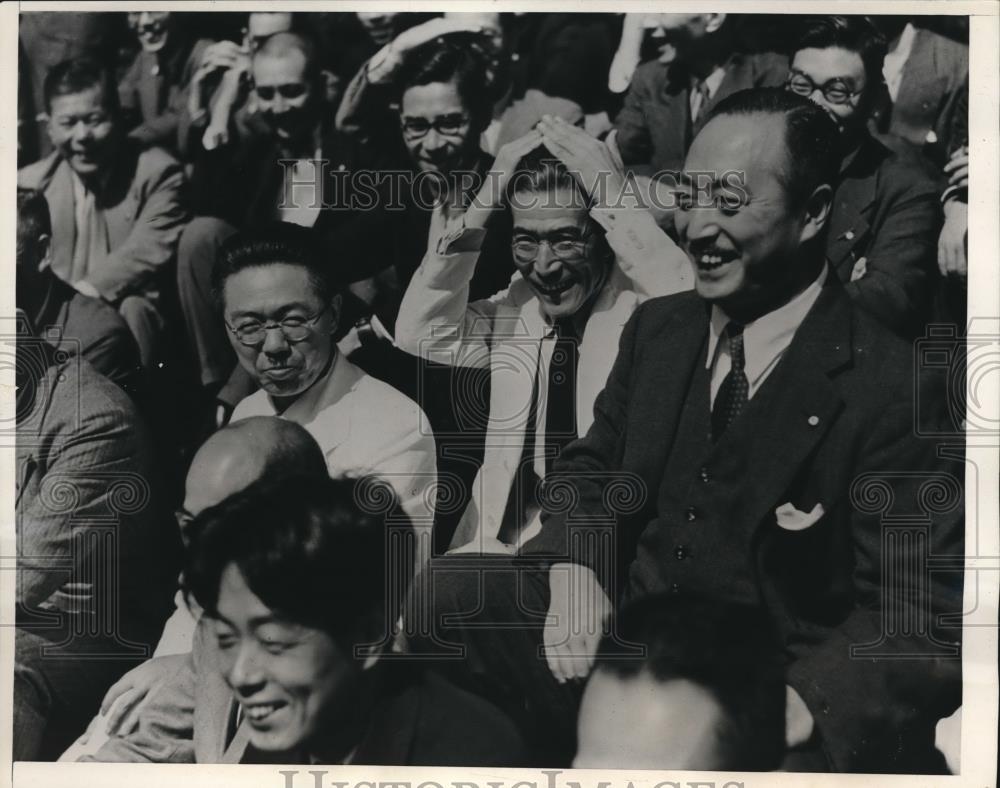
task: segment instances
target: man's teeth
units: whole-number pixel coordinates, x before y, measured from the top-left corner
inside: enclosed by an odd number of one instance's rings
[[[250,719],[257,720],[261,720],[269,715],[279,708],[279,704],[260,704],[257,705],[245,707],[245,712]]]
[[[715,265],[723,263],[723,257],[719,255],[703,254],[699,259],[699,263],[709,265]]]

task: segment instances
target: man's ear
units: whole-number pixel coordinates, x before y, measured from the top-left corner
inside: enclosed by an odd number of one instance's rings
[[[723,13],[706,14],[706,33],[716,33],[723,25],[727,17],[727,14]]]
[[[334,295],[330,302],[330,308],[332,320],[330,333],[331,335],[336,333],[340,322],[342,312],[343,298],[339,293]]]
[[[51,268],[51,240],[49,235],[45,234],[41,234],[36,240],[37,260],[37,270],[40,271],[46,270]]]
[[[804,243],[820,235],[828,220],[831,210],[833,191],[829,185],[823,184],[816,188],[806,200],[802,231],[799,240]]]

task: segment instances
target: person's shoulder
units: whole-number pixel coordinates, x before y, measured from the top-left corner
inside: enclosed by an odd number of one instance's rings
[[[524,766],[525,745],[522,736],[510,718],[492,703],[457,686],[432,670],[424,670],[419,685],[421,719],[418,723],[424,739],[435,738],[433,749],[439,753],[445,751],[452,752],[450,765],[511,766]],[[421,754],[413,753],[419,759]]]
[[[181,165],[177,158],[165,149],[156,145],[141,147],[137,153],[136,165],[137,177],[144,175],[151,177],[171,171],[181,172]]]
[[[421,430],[425,418],[419,405],[412,399],[391,385],[365,372],[352,364],[357,376],[351,388],[352,407],[358,418],[367,420],[384,435],[416,432]],[[346,358],[341,361],[351,364]]]
[[[694,320],[706,315],[706,302],[694,290],[690,290],[669,295],[654,297],[643,302],[635,310],[634,317],[645,330],[656,330],[664,324],[677,320]]]
[[[788,55],[773,51],[762,51],[743,55],[745,61],[755,74],[774,78],[778,80],[783,80],[787,74],[789,62]]]
[[[885,134],[877,136],[870,136],[867,144],[871,152],[874,169],[877,173],[881,189],[896,192],[908,192],[919,190],[934,193],[935,200],[940,190],[937,175],[927,159],[912,144],[893,135]]]
[[[45,372],[49,382],[51,424],[58,425],[58,429],[71,432],[74,440],[111,433],[124,438],[126,434],[132,433],[139,423],[139,416],[134,404],[125,392],[97,370],[85,359],[78,355],[58,352],[56,362]],[[127,451],[133,451],[127,447],[128,441],[123,441],[123,448]]]
[[[640,64],[633,73],[631,84],[633,89],[649,92],[659,90],[668,83],[668,67],[656,59]]]
[[[21,188],[44,190],[63,160],[58,151],[54,151],[47,156],[20,169],[17,174],[17,185]]]
[[[967,44],[931,30],[924,28],[918,28],[917,38],[918,42],[922,39],[934,53],[934,60],[939,63],[946,63],[953,68],[958,67],[968,67],[968,52],[969,48]]]

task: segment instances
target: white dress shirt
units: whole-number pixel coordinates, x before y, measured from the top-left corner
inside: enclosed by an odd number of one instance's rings
[[[726,74],[726,66],[719,66],[703,80],[692,79],[689,99],[692,122],[697,121],[705,103],[710,100],[717,92]],[[704,93],[698,89],[699,81],[704,87]]]
[[[435,441],[426,416],[417,404],[391,386],[368,375],[338,353],[328,371],[279,415],[270,396],[262,389],[242,400],[234,409],[232,422],[253,416],[277,416],[299,423],[315,438],[325,456],[331,476],[354,476],[368,475],[380,477],[394,489],[401,507],[417,528],[430,528],[434,515],[436,471]]]
[[[324,173],[323,168],[318,165],[322,158],[322,148],[316,148],[313,159],[297,159],[291,167],[285,169],[280,199],[277,211],[277,219],[305,227],[312,227],[315,223],[322,207],[322,180]]]
[[[789,346],[796,331],[819,296],[827,276],[826,264],[817,279],[789,302],[746,325],[743,332],[745,371],[749,385],[748,397],[752,398],[763,382],[778,364]],[[728,338],[725,334],[725,328],[731,319],[717,305],[712,306],[706,368],[711,370],[711,402],[713,406],[720,387],[731,367],[731,358]]]

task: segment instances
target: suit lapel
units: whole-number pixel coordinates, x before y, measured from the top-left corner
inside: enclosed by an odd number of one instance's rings
[[[875,201],[877,186],[880,143],[869,137],[861,146],[845,168],[839,185],[834,195],[826,248],[827,258],[842,282],[850,281],[852,270],[869,240],[871,214]]]
[[[635,392],[642,392],[642,398],[634,398],[637,407],[630,408],[628,424],[636,433],[627,444],[624,468],[637,468],[653,490],[659,488],[668,454],[673,444],[679,420],[697,365],[706,363],[703,353],[708,330],[708,311],[705,302],[693,294],[665,323],[658,336],[645,343],[642,349],[645,357],[636,362],[643,370],[643,379],[636,382]],[[637,455],[628,456],[633,450]]]
[[[843,405],[842,399],[831,382],[829,374],[851,363],[850,305],[839,284],[833,283],[825,287],[816,303],[798,330],[784,358],[763,385],[760,393],[770,390],[766,407],[750,407],[731,428],[734,434],[723,437],[743,442],[747,449],[742,461],[746,468],[753,468],[753,484],[747,484],[743,501],[744,524],[754,530],[767,512],[784,501],[777,501],[786,491],[806,458],[827,432]]]

